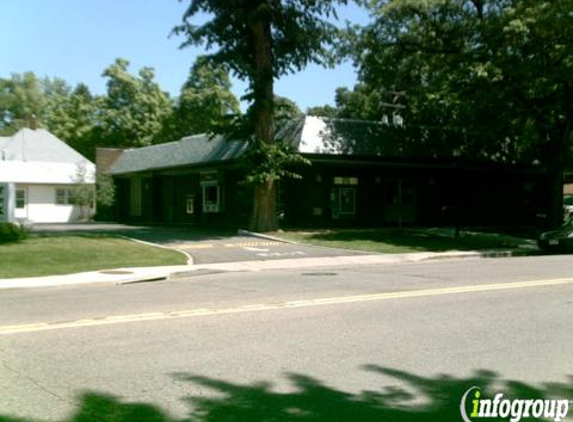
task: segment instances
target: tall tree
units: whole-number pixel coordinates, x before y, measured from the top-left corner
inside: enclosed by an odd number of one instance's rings
[[[228,121],[228,116],[240,113],[239,101],[231,91],[231,82],[227,71],[224,66],[215,64],[200,56],[191,69],[188,78],[182,87],[179,97],[175,103],[173,117],[167,130],[174,139],[187,135],[193,134],[214,132]]]
[[[336,40],[337,28],[325,19],[334,14],[334,3],[345,3],[345,0],[236,0],[231,2],[220,0],[190,0],[189,6],[183,16],[183,23],[175,28],[173,32],[187,36],[181,47],[203,44],[208,48],[217,47],[216,51],[209,56],[214,62],[226,64],[238,77],[249,81],[251,91],[248,97],[252,102],[249,112],[252,128],[251,148],[258,148],[262,151],[271,151],[274,143],[273,134],[274,101],[273,86],[274,80],[284,74],[302,69],[309,63],[329,64],[332,58],[327,49]],[[252,230],[267,231],[277,228],[275,181],[280,177],[278,172],[270,171],[254,188],[254,205],[251,226]],[[201,25],[192,24],[192,19],[201,11],[212,18]]]
[[[57,108],[62,112],[53,114],[46,122],[48,128],[57,136],[90,160],[95,160],[95,149],[101,141],[96,137],[95,129],[98,122],[99,106],[102,102],[101,98],[93,96],[88,88],[85,84],[79,83],[67,97],[61,99],[61,103]]]
[[[570,77],[573,67],[573,0],[536,1],[532,0],[393,0],[380,3],[370,2],[375,21],[360,34],[358,47],[354,48],[362,82],[372,93],[405,92],[405,127],[410,147],[415,148],[417,142],[436,155],[463,155],[507,162],[540,161],[551,176],[549,217],[554,226],[562,220],[562,188],[564,159],[571,137],[573,84]],[[388,110],[380,106],[378,115]],[[383,99],[380,104],[389,102]]]
[[[26,72],[22,74],[15,73],[8,79],[0,79],[0,135],[10,135],[16,132],[23,127],[29,127],[32,119],[41,119],[46,101],[40,85],[40,82],[33,72]]]
[[[286,97],[275,95],[274,98],[274,121],[283,121],[295,119],[299,118],[303,116],[302,112],[296,103],[292,100]]]
[[[171,114],[172,104],[168,94],[162,91],[154,79],[154,69],[147,67],[142,68],[136,77],[128,72],[129,60],[118,58],[114,63],[104,70],[103,76],[107,78],[107,94],[102,100],[99,125],[99,137],[110,145],[118,147],[138,147],[171,140],[162,138],[164,124]]]

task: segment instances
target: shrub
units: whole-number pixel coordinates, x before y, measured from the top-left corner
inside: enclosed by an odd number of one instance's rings
[[[10,223],[0,223],[0,244],[14,242],[18,242],[23,240],[27,238],[28,232],[24,227],[16,224]]]

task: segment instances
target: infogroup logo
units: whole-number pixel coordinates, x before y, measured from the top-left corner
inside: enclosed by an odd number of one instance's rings
[[[509,419],[510,422],[519,422],[522,418],[551,419],[556,422],[559,422],[568,415],[570,403],[568,399],[551,400],[545,399],[510,399],[504,398],[504,393],[498,393],[494,395],[493,399],[482,397],[481,389],[477,386],[473,386],[466,391],[462,397],[460,405],[460,411],[462,418],[465,422],[475,422],[482,418],[488,418]],[[471,399],[470,403],[466,402]]]

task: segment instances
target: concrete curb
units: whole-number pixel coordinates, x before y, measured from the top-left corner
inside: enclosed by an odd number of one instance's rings
[[[0,289],[47,287],[105,283],[109,284],[124,285],[146,282],[166,280],[178,280],[190,277],[225,272],[255,272],[268,270],[313,268],[328,267],[348,267],[364,265],[377,265],[427,262],[439,260],[469,258],[491,258],[518,257],[536,255],[543,255],[535,249],[513,249],[509,250],[435,252],[424,252],[404,254],[369,254],[340,256],[258,261],[245,261],[224,263],[154,267],[122,268],[63,275],[28,278],[0,279]]]
[[[104,270],[61,275],[38,277],[4,279],[0,279],[0,289],[28,288],[47,287],[65,286],[91,284],[114,284],[119,285],[166,280],[170,278],[171,274],[190,270],[194,271],[198,268],[191,266],[181,265],[182,266],[146,267],[126,268],[104,269]]]
[[[194,259],[191,255],[186,252],[182,250],[155,243],[129,237],[122,235],[114,235],[116,236],[123,239],[132,241],[149,246],[157,247],[159,248],[173,251],[178,252],[184,255],[187,259],[187,265],[193,265],[194,263]]]

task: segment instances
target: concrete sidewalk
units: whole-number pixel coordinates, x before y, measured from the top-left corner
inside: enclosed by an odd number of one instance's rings
[[[5,279],[0,279],[0,289],[13,288],[27,288],[106,283],[110,284],[125,284],[150,281],[174,279],[179,279],[211,271],[222,272],[255,271],[286,269],[303,269],[310,268],[352,266],[410,263],[442,259],[505,257],[530,255],[533,251],[518,249],[511,250],[477,251],[425,252],[401,254],[381,254],[307,258],[249,261],[211,264],[128,268],[121,268],[72,274],[41,277]]]

